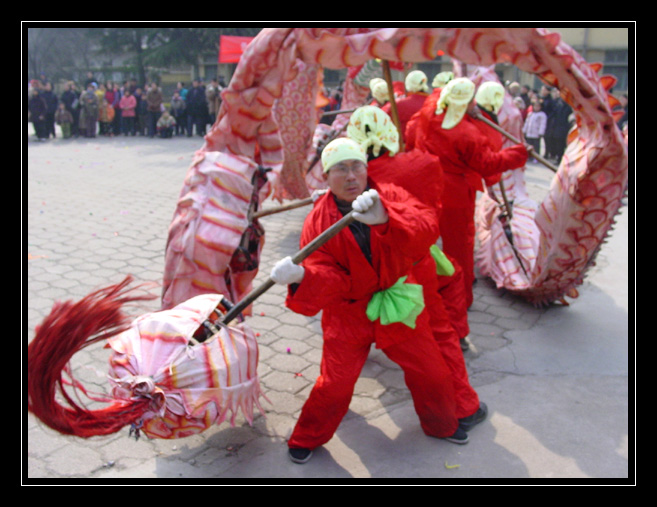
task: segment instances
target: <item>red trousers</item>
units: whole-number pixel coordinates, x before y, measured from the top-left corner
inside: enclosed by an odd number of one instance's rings
[[[474,273],[475,223],[475,211],[476,191],[468,185],[463,176],[445,173],[445,188],[444,195],[450,197],[444,199],[442,212],[440,218],[440,228],[442,240],[442,248],[445,254],[456,259],[463,271],[463,284],[468,308],[473,302],[473,295],[472,286],[475,278]]]
[[[455,397],[455,413],[458,418],[466,417],[475,413],[479,407],[479,396],[469,383],[469,378],[460,344],[460,338],[454,327],[450,312],[446,309],[443,298],[437,288],[439,284],[437,278],[434,283],[425,282],[424,287],[425,306],[429,309],[430,323],[434,338],[438,345],[445,362],[451,373]]]
[[[447,255],[455,270],[451,276],[438,276],[439,293],[442,298],[445,308],[449,316],[451,323],[459,338],[462,339],[468,336],[470,331],[467,312],[468,307],[465,295],[463,277],[463,271],[455,258]]]
[[[347,341],[329,340],[324,343],[320,374],[302,410],[301,415],[288,442],[288,447],[313,449],[326,443],[331,439],[348,410],[356,382],[370,351],[370,344],[353,345]],[[399,365],[404,373],[405,382],[411,394],[423,431],[428,435],[439,438],[451,436],[458,426],[451,373],[436,342],[424,332],[402,342],[383,349],[386,356]]]

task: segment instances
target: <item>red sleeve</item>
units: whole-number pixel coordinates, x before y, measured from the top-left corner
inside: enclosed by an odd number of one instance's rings
[[[305,270],[303,279],[299,285],[289,286],[286,301],[286,305],[294,312],[309,316],[315,315],[326,306],[340,299],[344,299],[351,289],[351,277],[348,271],[340,266],[336,260],[329,252],[326,243],[307,257],[302,263]],[[321,214],[311,212],[303,226],[300,241],[300,247],[302,248],[317,236],[323,232]],[[340,241],[339,234],[329,241]]]
[[[524,166],[528,157],[528,153],[524,145],[519,144],[497,151],[493,149],[486,136],[482,134],[467,116],[461,122],[465,122],[462,129],[463,135],[451,138],[460,159],[466,166],[484,177],[490,177],[502,172]]]
[[[377,234],[381,242],[400,255],[406,256],[413,262],[423,257],[439,237],[439,228],[438,219],[434,209],[423,204],[404,189],[396,186],[381,185],[379,193],[382,202],[388,213],[389,218],[387,223],[370,227],[373,234]]]
[[[497,152],[492,151],[489,147],[482,149],[473,149],[463,154],[468,166],[484,177],[490,177],[508,170],[515,169],[522,167],[527,163],[528,153],[524,145],[519,144],[514,146],[509,147]]]

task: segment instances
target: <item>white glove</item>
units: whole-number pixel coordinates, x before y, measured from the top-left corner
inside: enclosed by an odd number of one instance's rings
[[[276,283],[283,285],[287,285],[301,282],[305,273],[305,269],[301,266],[293,263],[289,255],[276,263],[271,272],[270,277]]]
[[[388,214],[382,203],[376,190],[371,189],[364,192],[355,199],[352,203],[352,207],[355,212],[353,215],[355,219],[363,223],[370,225],[382,224],[388,222]]]

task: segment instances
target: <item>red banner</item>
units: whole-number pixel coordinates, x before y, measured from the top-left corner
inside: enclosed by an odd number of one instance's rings
[[[252,41],[254,37],[232,36],[228,36],[220,35],[219,56],[218,63],[237,63],[247,45]]]

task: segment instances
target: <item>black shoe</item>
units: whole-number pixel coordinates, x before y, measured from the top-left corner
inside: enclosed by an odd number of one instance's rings
[[[303,464],[309,461],[312,455],[312,450],[304,448],[289,448],[289,456],[291,460],[295,463],[299,464]]]
[[[468,443],[469,438],[466,432],[459,426],[456,431],[452,436],[443,439],[453,443],[462,445]]]
[[[472,415],[458,420],[461,428],[466,431],[470,431],[474,426],[480,423],[486,419],[488,412],[487,405],[481,401],[479,409]]]

